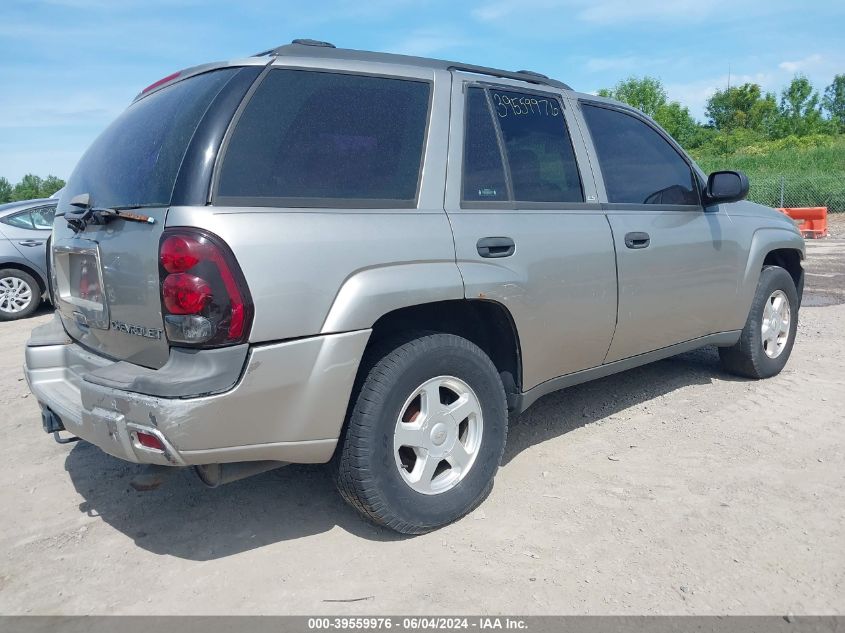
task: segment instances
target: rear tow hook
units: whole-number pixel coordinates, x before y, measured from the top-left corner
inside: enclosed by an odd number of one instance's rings
[[[55,441],[59,444],[68,444],[79,441],[81,438],[76,436],[72,436],[67,438],[62,438],[60,435],[60,431],[54,431],[52,434]]]

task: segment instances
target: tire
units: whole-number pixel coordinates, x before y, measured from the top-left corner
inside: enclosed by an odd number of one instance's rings
[[[767,378],[778,374],[784,367],[791,353],[797,329],[799,304],[798,296],[794,282],[790,274],[783,268],[776,266],[765,266],[762,271],[747,320],[739,340],[734,346],[719,348],[720,360],[725,370],[734,374],[755,379]],[[771,306],[777,305],[777,299],[785,299],[786,303],[783,309],[787,315],[788,323],[784,323],[783,319],[773,315],[778,320],[764,324],[764,314],[770,314]],[[765,324],[770,338],[764,337],[763,328]],[[781,336],[774,336],[773,333],[781,332]],[[772,328],[772,323],[776,323],[776,328]]]
[[[9,321],[27,317],[34,313],[41,303],[41,292],[39,284],[32,276],[25,272],[17,269],[1,269],[0,274],[0,321]]]
[[[473,343],[454,334],[422,333],[376,346],[367,356],[346,424],[333,461],[337,486],[343,498],[365,517],[378,524],[404,534],[422,534],[446,525],[464,516],[482,502],[491,489],[504,449],[507,433],[507,411],[505,391],[497,370],[487,355]],[[452,416],[437,414],[444,407],[461,410]],[[409,438],[410,445],[401,444]]]

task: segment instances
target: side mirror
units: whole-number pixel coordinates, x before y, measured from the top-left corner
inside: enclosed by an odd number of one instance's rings
[[[747,197],[749,190],[749,182],[747,177],[742,171],[719,171],[709,174],[707,186],[705,193],[705,201],[709,204],[727,203],[739,201]]]

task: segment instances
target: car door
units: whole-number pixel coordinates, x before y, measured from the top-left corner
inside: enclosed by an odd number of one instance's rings
[[[477,77],[456,72],[453,76],[453,87],[446,199],[445,207],[453,230],[458,265],[464,281],[466,298],[498,301],[511,313],[519,336],[523,367],[522,389],[527,390],[551,378],[601,364],[613,335],[616,313],[616,282],[615,257],[610,229],[595,196],[595,186],[583,142],[576,129],[560,93],[516,82],[484,83]]]
[[[725,330],[728,306],[735,299],[739,281],[740,249],[732,234],[730,217],[717,206],[705,209],[701,203],[700,180],[687,158],[665,134],[639,113],[602,102],[581,101],[579,109],[589,133],[588,142],[600,168],[598,192],[613,233],[618,268],[619,290],[618,323],[605,362],[611,362]]]
[[[46,275],[47,266],[46,257],[46,243],[49,238],[56,207],[55,203],[35,207],[18,212],[3,218],[0,230],[19,253],[37,267],[42,274]]]

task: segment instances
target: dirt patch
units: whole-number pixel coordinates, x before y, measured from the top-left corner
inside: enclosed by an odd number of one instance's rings
[[[797,345],[783,374],[760,383],[738,379],[721,372],[714,348],[707,348],[548,396],[531,408],[512,429],[504,461],[491,497],[466,519],[427,536],[407,539],[367,524],[339,500],[324,466],[292,467],[208,491],[187,472],[177,472],[158,491],[136,492],[128,484],[140,467],[111,458],[90,445],[59,446],[41,431],[38,408],[21,377],[23,346],[31,327],[50,318],[45,314],[24,322],[0,324],[0,440],[5,448],[0,523],[0,612],[53,614],[400,613],[642,614],[837,613],[845,612],[845,425],[841,424],[845,403],[845,305],[802,308]],[[808,271],[819,274],[843,271],[845,241],[819,241],[809,248]],[[806,307],[829,296],[841,302],[842,276],[808,276]]]
[[[829,236],[833,238],[845,239],[845,212],[841,212],[837,213],[828,214],[828,226]]]

